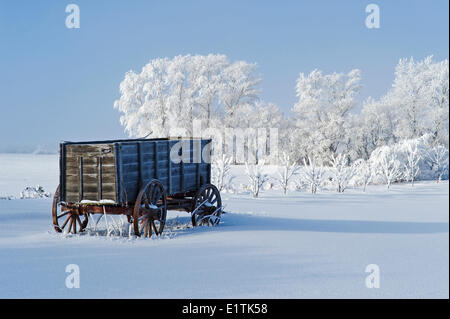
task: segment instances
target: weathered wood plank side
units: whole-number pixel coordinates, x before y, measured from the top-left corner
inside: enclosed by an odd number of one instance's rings
[[[116,201],[116,182],[115,155],[113,151],[113,145],[105,144],[66,144],[61,148],[65,150],[62,154],[63,163],[62,167],[61,180],[62,185],[65,192],[63,201],[76,203],[82,200],[93,200],[110,199]]]

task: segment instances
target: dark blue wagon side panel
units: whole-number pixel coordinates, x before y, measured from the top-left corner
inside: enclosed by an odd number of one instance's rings
[[[138,172],[137,167],[138,163],[137,156],[137,150],[136,143],[125,143],[123,142],[119,144],[118,152],[119,150],[119,169],[120,173],[119,180],[120,192],[119,197],[121,202],[133,201],[137,196],[139,188],[138,181]]]
[[[168,195],[189,192],[194,192],[203,184],[210,183],[210,163],[205,162],[201,155],[202,150],[210,143],[210,140],[193,140],[189,139],[183,140],[171,139],[169,140],[160,139],[156,140],[143,140],[117,143],[118,177],[118,197],[120,202],[133,202],[136,198],[141,187],[153,179],[159,180],[164,186]],[[184,160],[180,162],[172,162],[170,156],[171,149],[178,146],[182,143],[182,157]],[[195,155],[195,143],[200,146],[200,151]],[[202,162],[196,163],[198,159]]]

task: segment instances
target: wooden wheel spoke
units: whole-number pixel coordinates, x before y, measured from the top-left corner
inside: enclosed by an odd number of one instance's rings
[[[57,216],[57,219],[59,219],[64,216],[65,216],[71,212],[69,211],[65,211],[65,212]]]
[[[160,189],[156,189],[158,190],[155,192],[153,200],[152,199],[152,204],[156,205],[159,201],[161,198],[162,191],[161,193]]]
[[[143,233],[145,230],[145,229],[147,222],[147,218],[143,218],[140,222],[140,224],[141,224],[139,229],[139,233]]]
[[[144,201],[144,205],[146,209],[149,209],[150,207],[150,203],[148,199],[146,198]]]
[[[76,234],[77,230],[76,223],[77,225],[76,219],[73,215],[72,217],[73,221],[72,227],[73,225],[73,233]]]
[[[215,193],[211,192],[210,196],[208,198],[208,202],[211,203],[212,203],[213,198],[217,197]]]
[[[151,223],[155,233],[155,235],[159,235],[158,231],[155,224],[154,220],[152,218]]]
[[[152,185],[151,191],[150,189],[149,191],[151,204],[152,202],[152,205],[155,199],[155,195],[157,188],[156,186]]]
[[[79,231],[81,231],[83,227],[83,224],[80,219],[79,215],[76,215],[76,220],[78,221],[79,225]]]
[[[72,228],[73,223],[73,219],[71,215],[69,215],[70,222],[69,223],[68,227],[68,231],[69,233]]]
[[[145,231],[144,235],[145,237],[149,237],[149,232],[151,232],[150,225],[149,221],[147,220],[145,224]]]
[[[147,194],[146,195],[144,192],[143,197],[141,201],[141,206],[142,206],[148,209],[149,207],[149,200]]]
[[[69,221],[70,219],[71,221],[71,216],[69,215],[66,219],[64,223],[62,224],[61,229],[65,229],[64,228],[67,224]]]
[[[158,199],[156,195],[159,190],[159,187],[157,185],[153,185],[153,186],[150,193],[150,200],[153,205]]]

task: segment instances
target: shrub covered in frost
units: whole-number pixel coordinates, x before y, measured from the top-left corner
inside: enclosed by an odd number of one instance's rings
[[[37,187],[31,187],[29,186],[24,189],[20,194],[20,198],[22,199],[37,198],[48,198],[52,195],[50,193],[46,192],[45,191],[43,187],[39,185],[35,186]]]
[[[252,165],[246,164],[245,172],[248,178],[248,183],[246,187],[252,194],[255,199],[259,196],[260,191],[269,179],[269,175],[264,172],[264,160],[260,160],[257,164]]]
[[[448,179],[449,175],[449,154],[448,149],[441,145],[433,145],[431,135],[426,135],[416,139],[404,140],[390,146],[383,146],[378,148],[373,151],[370,157],[370,165],[374,171],[372,178],[374,183],[387,183],[387,178],[392,180],[390,182],[421,180],[433,180]]]
[[[312,194],[316,194],[318,189],[322,187],[326,179],[329,174],[326,174],[326,170],[324,167],[316,165],[316,159],[309,157],[307,162],[304,158],[303,161],[303,167],[301,168],[298,188],[306,187],[310,190]]]
[[[212,165],[212,183],[217,187],[219,191],[226,191],[233,192],[234,190],[232,180],[233,182],[234,176],[231,175],[231,167],[232,157],[227,157],[224,153],[221,157],[214,157]]]

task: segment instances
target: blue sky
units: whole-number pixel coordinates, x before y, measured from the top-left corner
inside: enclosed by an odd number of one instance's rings
[[[418,60],[432,54],[436,60],[448,59],[449,33],[448,0],[347,1],[259,1],[253,0],[191,1],[102,1],[98,0],[40,1],[0,0],[0,152],[31,151],[38,145],[55,151],[60,140],[84,140],[126,137],[119,122],[119,113],[113,109],[113,102],[119,95],[119,85],[128,69],[138,70],[153,58],[189,54],[221,53],[233,60],[244,60],[257,63],[262,80],[262,100],[276,103],[287,114],[296,101],[294,85],[299,73],[319,68],[326,72],[347,72],[354,68],[361,68],[364,88],[360,100],[370,96],[379,97],[392,85],[394,67],[400,58],[412,56]],[[365,6],[374,2],[380,6],[381,29],[367,29],[364,22],[366,17]],[[67,29],[65,8],[70,2],[80,6],[81,29]]]

